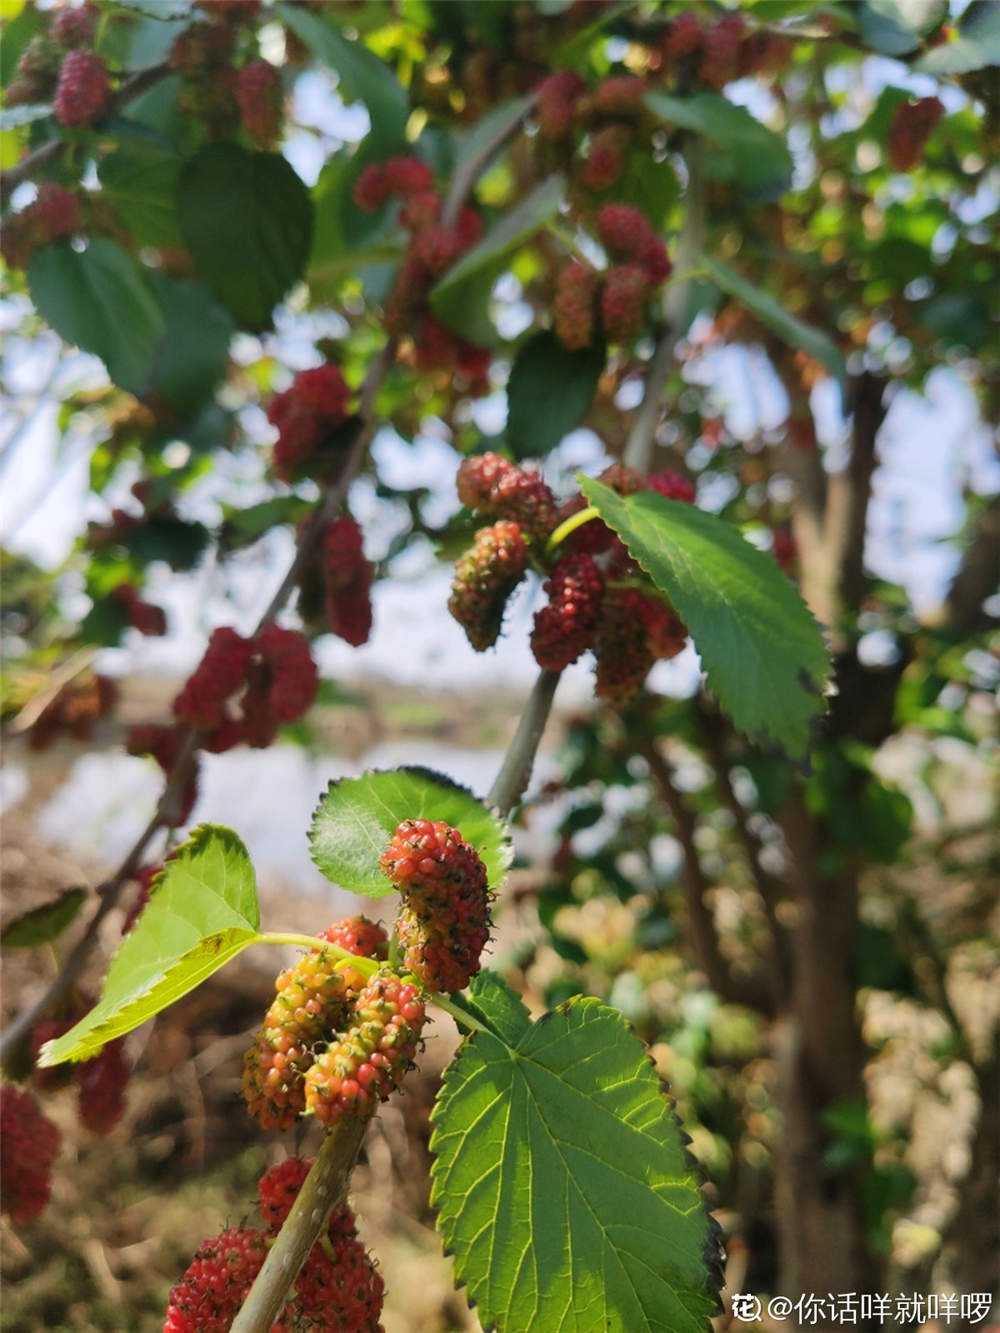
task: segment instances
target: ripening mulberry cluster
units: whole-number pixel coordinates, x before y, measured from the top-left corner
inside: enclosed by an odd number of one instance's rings
[[[6,216],[0,237],[0,253],[11,268],[25,268],[36,250],[52,242],[71,236],[80,226],[80,200],[78,195],[56,182],[44,182],[39,185],[36,199],[25,208]]]
[[[147,636],[162,636],[166,634],[167,626],[165,613],[161,607],[143,600],[134,584],[127,582],[118,585],[109,595],[122,607],[127,624]]]
[[[404,967],[430,989],[449,992],[463,989],[480,969],[482,951],[490,936],[489,894],[486,867],[474,849],[463,840],[458,830],[444,823],[421,819],[404,821],[397,826],[392,842],[380,859],[380,866],[400,891],[401,905],[395,932],[403,951]]]
[[[679,14],[666,26],[661,48],[664,72],[688,79],[696,78],[709,87],[717,89],[738,78],[777,73],[789,63],[791,43],[782,35],[760,29],[750,31],[740,14],[728,13],[706,28],[695,13],[687,11]]]
[[[413,157],[394,157],[383,164],[370,164],[359,176],[354,188],[354,200],[364,211],[374,211],[392,199],[400,199],[399,223],[410,232],[411,240],[401,262],[385,308],[385,325],[391,334],[411,339],[415,363],[419,370],[457,372],[474,389],[483,388],[491,354],[453,333],[433,312],[428,301],[431,288],[449,268],[481,238],[482,218],[470,205],[462,205],[453,225],[442,222],[442,201],[434,188],[433,174],[425,164]]]
[[[36,34],[27,42],[18,59],[16,75],[5,88],[5,105],[11,107],[22,104],[52,101],[66,53],[92,47],[99,10],[96,4],[86,3],[81,6],[50,11],[49,27],[44,31]]]
[[[573,166],[576,177],[588,190],[598,193],[611,189],[624,175],[629,155],[644,121],[653,124],[644,107],[645,80],[629,74],[607,77],[590,92],[582,78],[573,71],[560,71],[545,78],[537,89],[537,113],[542,144],[566,151],[578,150]]]
[[[524,575],[529,563],[548,576],[542,588],[548,600],[536,613],[530,642],[536,661],[546,670],[561,671],[591,649],[595,654],[598,696],[620,704],[640,688],[654,661],[675,657],[684,647],[688,632],[672,607],[648,583],[643,589],[644,575],[616,534],[597,517],[584,515],[588,502],[579,493],[558,505],[541,476],[493,453],[463,460],[456,481],[460,500],[475,512],[504,516],[491,527],[478,530],[473,546],[457,560],[449,607],[475,650],[483,651],[497,642],[508,597]],[[645,490],[691,504],[696,496],[692,482],[672,470],[646,476],[617,463],[607,467],[598,479],[622,496]],[[641,229],[629,240],[641,251],[648,238]],[[551,552],[545,539],[560,527],[557,549]],[[610,218],[615,245],[624,244],[613,226],[622,219]]]
[[[92,123],[102,114],[106,107],[110,93],[110,80],[104,60],[93,51],[76,49],[67,52],[60,67],[53,105],[55,117],[63,126],[78,126]]]
[[[180,1281],[170,1292],[164,1333],[222,1333],[230,1328],[313,1164],[291,1156],[266,1171],[257,1184],[264,1229],[232,1228],[203,1243]],[[358,1237],[354,1215],[345,1203],[333,1209],[322,1239],[312,1249],[294,1282],[294,1292],[271,1327],[271,1333],[327,1333],[335,1329],[347,1333],[384,1333],[379,1322],[385,1283]]]
[[[373,1115],[379,1101],[387,1100],[413,1064],[425,1018],[424,1003],[417,988],[389,971],[380,971],[362,988],[354,1002],[350,1027],[327,1045],[305,1074],[305,1109],[329,1128],[345,1117],[365,1119]]]
[[[893,169],[897,171],[910,171],[918,165],[922,158],[925,146],[931,133],[944,114],[944,105],[938,97],[926,97],[913,102],[905,102],[896,107],[892,117],[887,140],[888,159]]]
[[[256,147],[263,149],[273,148],[280,136],[282,125],[283,93],[279,71],[268,61],[258,58],[241,67],[236,74],[236,98],[239,106],[242,124]]]
[[[125,1109],[125,1092],[131,1072],[122,1037],[106,1043],[97,1055],[87,1061],[44,1068],[35,1066],[32,1077],[34,1086],[46,1094],[73,1082],[77,1085],[79,1114],[82,1125],[91,1132],[101,1136],[108,1135],[121,1118]],[[59,1016],[42,1020],[32,1030],[30,1044],[32,1061],[36,1063],[43,1044],[63,1035],[93,1007],[93,1000],[74,991],[59,1009]]]
[[[52,1165],[58,1152],[60,1137],[58,1130],[42,1113],[33,1095],[5,1084],[0,1091],[0,1207],[18,1225],[34,1221],[44,1210],[50,1198]]]
[[[664,245],[641,210],[625,205],[607,204],[598,212],[595,225],[596,233],[614,263],[603,273],[598,273],[579,261],[573,260],[557,274],[553,311],[554,330],[563,345],[572,350],[591,345],[598,329],[613,343],[633,340],[645,327],[647,302],[654,291],[666,280],[672,268]]]
[[[495,643],[500,633],[504,613],[509,597],[524,576],[528,566],[529,547],[517,522],[501,520],[491,526],[478,529],[473,546],[460,557],[456,564],[448,606],[450,612],[462,627],[471,646],[477,651],[484,651]]]
[[[337,365],[328,363],[298,373],[289,389],[275,396],[267,411],[268,420],[279,429],[279,438],[274,447],[274,469],[283,480],[292,481],[304,465],[317,463],[325,446],[329,446],[334,432],[348,420],[350,392]],[[341,451],[333,449],[329,460],[337,466],[341,460]]]
[[[339,950],[379,960],[385,957],[388,939],[382,927],[359,916],[334,923],[318,937],[337,950],[318,947],[276,977],[276,996],[244,1061],[243,1091],[250,1111],[265,1128],[290,1128],[306,1107],[305,1077],[320,1050],[352,1025],[355,1001],[366,985],[364,974],[342,959]]]
[[[78,740],[88,740],[95,724],[113,710],[118,698],[118,687],[111,678],[89,670],[81,673],[63,685],[45,706],[32,725],[29,734],[29,746],[35,750],[45,749],[59,734],[67,734]]]
[[[332,521],[322,535],[321,565],[325,597],[326,622],[329,630],[353,646],[364,644],[370,636],[373,618],[371,592],[375,566],[364,557],[361,529],[351,515],[343,515]]]
[[[271,623],[252,639],[245,639],[229,626],[214,630],[203,659],[174,701],[174,713],[179,721],[189,723],[202,732],[202,747],[214,753],[223,752],[242,742],[261,749],[272,742],[280,726],[298,719],[314,701],[319,681],[307,639],[297,631],[285,629]]]

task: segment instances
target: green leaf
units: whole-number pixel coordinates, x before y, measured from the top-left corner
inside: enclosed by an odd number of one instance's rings
[[[904,56],[917,49],[920,43],[920,32],[937,25],[947,12],[946,0],[864,0],[857,6],[856,19],[862,41],[871,49],[885,56]]]
[[[439,1230],[484,1327],[516,1333],[703,1333],[716,1306],[719,1276],[714,1226],[707,1212],[674,1115],[645,1050],[620,1013],[592,998],[576,998],[505,1039],[483,1030],[466,1039],[448,1070],[433,1113],[432,1204],[437,1208]]]
[[[297,522],[314,508],[313,504],[295,495],[276,496],[244,508],[225,506],[221,539],[221,544],[228,550],[238,549],[254,542],[265,533],[278,526]]]
[[[534,101],[532,94],[526,94],[499,105],[491,110],[462,135],[458,146],[453,170],[458,170],[477,158],[488,145],[498,139],[504,141],[508,133],[513,130],[527,114]]]
[[[163,313],[166,334],[157,352],[152,369],[151,388],[163,394],[180,413],[188,413],[211,395],[225,374],[231,340],[236,331],[233,320],[200,284],[178,280],[163,274],[153,274],[151,283]]]
[[[990,3],[972,3],[960,18],[957,38],[932,49],[914,63],[914,71],[937,76],[967,73],[986,67],[1000,65],[1000,5]]]
[[[506,257],[557,215],[566,185],[561,175],[556,174],[540,184],[519,204],[491,228],[481,241],[449,270],[431,292],[431,305],[444,322],[461,335],[480,345],[487,345],[496,339],[486,314],[484,297],[503,268]]]
[[[172,149],[154,143],[131,140],[100,160],[98,172],[104,194],[137,242],[144,245],[159,246],[175,246],[181,244],[177,218],[177,191],[182,159]]]
[[[545,455],[584,419],[591,405],[606,356],[604,346],[596,345],[574,351],[565,348],[551,332],[545,331],[534,336],[521,346],[511,371],[507,388],[508,400],[507,436],[518,458]]]
[[[326,877],[349,891],[373,897],[385,896],[397,890],[379,866],[379,859],[393,837],[397,824],[406,819],[425,818],[444,821],[456,828],[485,862],[490,888],[498,889],[510,864],[511,850],[506,824],[468,790],[444,776],[420,767],[405,767],[394,770],[367,773],[360,777],[331,782],[314,815],[310,836],[312,860]]]
[[[390,150],[402,142],[410,108],[407,94],[391,69],[360,41],[347,39],[336,26],[321,19],[300,4],[277,3],[273,11],[319,59],[337,72],[345,93],[352,94],[364,103],[369,112],[371,123],[370,138],[380,148]]]
[[[688,627],[700,655],[710,689],[737,726],[755,740],[774,743],[796,758],[805,754],[811,721],[820,714],[829,670],[828,656],[818,627],[799,594],[770,557],[749,544],[730,524],[689,504],[670,500],[646,490],[624,498],[596,481],[583,478],[582,488],[605,522],[620,535],[632,555],[666,595]]]
[[[824,366],[836,378],[842,380],[846,377],[846,364],[842,353],[825,333],[805,323],[786,310],[775,297],[748,282],[727,265],[705,254],[698,256],[698,265],[716,285],[747,308],[769,328],[790,345],[801,350]]]
[[[5,948],[18,948],[34,946],[56,940],[77,917],[88,895],[85,889],[77,887],[65,890],[53,901],[32,909],[11,921],[4,927],[0,940],[0,944]]]
[[[118,4],[127,9],[132,9],[162,20],[177,20],[188,16],[192,8],[193,0],[117,0]]]
[[[118,543],[130,553],[138,564],[144,565],[160,559],[176,571],[190,570],[196,565],[209,540],[207,528],[199,522],[186,520],[167,515],[161,516],[154,515],[145,522],[123,533]]]
[[[180,178],[179,211],[181,231],[204,282],[241,325],[256,331],[270,326],[273,307],[302,275],[309,255],[314,213],[308,190],[286,159],[279,155],[261,152],[251,153],[231,143],[214,143],[203,148],[185,165]]]
[[[82,253],[65,244],[47,245],[35,253],[28,266],[28,279],[32,300],[39,313],[65,341],[102,358],[114,383],[132,393],[141,394],[146,388],[155,350],[164,331],[163,318],[139,262],[116,243],[104,237],[94,237]]]
[[[43,1067],[90,1058],[108,1041],[130,1031],[197,986],[258,938],[259,913],[254,875],[247,849],[231,829],[201,824],[165,865],[143,912],[111,961],[100,999],[91,1011],[64,1035],[44,1046],[39,1063]]]
[[[723,178],[735,178],[742,188],[757,196],[772,197],[783,192],[791,181],[794,161],[782,136],[767,128],[744,108],[736,105],[718,93],[702,92],[690,97],[677,97],[659,93],[648,93],[644,101],[651,112],[665,121],[701,135],[720,152],[716,159],[707,163]]]

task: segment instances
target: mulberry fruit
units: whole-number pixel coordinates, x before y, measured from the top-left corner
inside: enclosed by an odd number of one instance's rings
[[[61,64],[53,105],[57,120],[64,126],[75,126],[91,123],[103,113],[110,93],[108,73],[103,59],[92,51],[74,50],[67,53]]]
[[[49,34],[58,45],[66,49],[91,46],[94,40],[96,20],[99,14],[98,5],[91,3],[86,3],[80,7],[64,9],[58,12],[53,19],[49,29]]]
[[[244,638],[230,627],[220,627],[213,631],[201,662],[174,701],[173,709],[175,717],[202,729],[208,729],[225,721],[225,703],[244,685],[246,671],[252,651],[252,642]]]
[[[596,692],[599,697],[616,704],[626,703],[642,686],[654,661],[644,620],[646,600],[641,594],[632,590],[619,590],[613,596],[605,598],[594,642],[596,665]]]
[[[589,346],[593,340],[599,275],[587,265],[574,261],[562,269],[558,275],[553,306],[553,325],[556,336],[563,345],[571,351]]]
[[[927,140],[944,113],[944,104],[936,97],[926,97],[911,103],[903,103],[896,108],[891,121],[887,142],[888,157],[892,168],[897,171],[910,171],[920,163]]]
[[[342,1204],[334,1212],[328,1227],[328,1247],[319,1243],[313,1248],[296,1280],[294,1308],[298,1333],[327,1333],[329,1329],[349,1330],[353,1333],[384,1333],[379,1318],[383,1304],[384,1282],[357,1236],[353,1212]]]
[[[267,411],[268,420],[279,429],[279,438],[274,448],[274,460],[277,473],[284,480],[291,480],[298,467],[312,459],[324,442],[347,418],[350,392],[337,365],[328,364],[298,373],[289,389],[275,396]]]
[[[631,135],[627,129],[618,125],[612,125],[599,130],[590,137],[581,171],[581,180],[592,191],[601,192],[609,189],[620,180],[625,168],[627,152],[631,141]]]
[[[268,1231],[276,1232],[282,1227],[295,1200],[312,1166],[312,1160],[305,1161],[295,1157],[288,1157],[281,1162],[269,1168],[258,1182],[258,1191],[260,1211]]]
[[[463,504],[479,513],[516,522],[525,535],[536,541],[544,542],[557,524],[557,508],[552,491],[536,471],[524,469],[495,453],[487,453],[465,459],[460,466],[456,481],[458,495]]]
[[[473,546],[457,561],[448,609],[465,631],[472,648],[481,652],[492,646],[499,636],[504,612],[509,597],[524,575],[528,562],[528,548],[518,523],[501,521],[477,532]]]
[[[40,1111],[36,1100],[31,1094],[7,1085],[0,1090],[0,1194],[3,1209],[17,1225],[27,1223],[38,1218],[48,1203],[51,1187],[51,1169],[59,1148],[60,1136],[58,1130]]]
[[[693,504],[696,492],[694,484],[678,472],[671,470],[666,470],[660,473],[649,475],[644,484],[644,488],[655,492],[667,498]]]
[[[107,1135],[119,1121],[125,1109],[124,1093],[131,1071],[125,1055],[123,1041],[119,1038],[107,1043],[96,1057],[79,1065],[76,1072],[79,1089],[79,1108],[81,1121],[88,1130],[98,1135]]]
[[[605,276],[601,292],[601,310],[603,327],[610,341],[623,342],[631,340],[642,330],[645,320],[645,305],[650,289],[649,277],[643,268],[635,264],[614,265]]]
[[[319,938],[337,945],[355,955],[384,961],[387,955],[388,945],[387,933],[382,925],[371,921],[362,915],[343,919],[333,924],[319,933]]]
[[[587,87],[582,79],[575,71],[566,70],[551,75],[540,84],[538,89],[537,112],[540,131],[543,137],[557,143],[569,137],[575,116],[577,102]]]
[[[417,988],[389,972],[376,974],[356,997],[351,1027],[321,1053],[305,1075],[306,1109],[329,1128],[344,1117],[366,1118],[374,1113],[378,1101],[388,1099],[412,1064],[426,1013]]]
[[[555,563],[544,586],[549,596],[549,604],[536,613],[531,638],[531,647],[537,663],[545,669],[560,671],[577,660],[590,645],[599,615],[605,580],[589,554],[569,554]]]
[[[227,1333],[267,1256],[268,1239],[264,1232],[246,1228],[232,1228],[202,1243],[179,1284],[170,1291],[164,1333]],[[291,1327],[283,1323],[274,1327]]]
[[[265,149],[273,147],[280,137],[282,117],[282,91],[280,73],[269,61],[261,59],[251,62],[239,69],[236,76],[236,95],[243,125],[256,146]]]
[[[461,990],[479,970],[482,950],[488,940],[490,928],[489,897],[486,868],[475,850],[463,840],[458,830],[442,822],[418,820],[399,823],[390,846],[380,858],[380,866],[397,887],[403,900],[395,931],[404,953],[404,964],[427,988],[443,991]]]

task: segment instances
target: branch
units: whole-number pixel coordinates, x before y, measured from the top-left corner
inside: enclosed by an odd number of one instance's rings
[[[676,343],[684,331],[681,327],[699,254],[704,243],[705,221],[705,193],[698,150],[692,145],[686,157],[689,174],[687,205],[674,263],[675,272],[685,275],[668,287],[664,302],[666,327],[659,339],[645,376],[644,396],[631,426],[623,454],[624,464],[646,474],[650,469],[655,429],[667,380],[673,366]]]
[[[992,594],[996,592],[1000,578],[1000,494],[993,498],[981,517],[975,533],[965,552],[958,570],[950,586],[946,601],[947,620],[949,627],[960,634],[969,634],[989,623],[990,619],[982,609],[982,603]]]
[[[720,715],[700,705],[695,708],[695,715],[723,803],[730,813],[769,926],[773,952],[771,973],[772,991],[777,1009],[781,1007],[789,992],[791,964],[787,935],[777,917],[777,906],[784,894],[784,884],[767,870],[761,862],[762,843],[750,828],[747,811],[738,799],[731,780],[729,759],[726,750],[726,726]]]
[[[826,538],[837,562],[837,589],[839,609],[856,613],[863,595],[866,581],[864,563],[866,529],[872,477],[876,466],[875,449],[876,437],[887,413],[883,400],[886,383],[884,378],[867,371],[851,382],[849,406],[852,414],[851,455],[846,469],[830,478],[825,519]]]
[[[505,817],[522,798],[530,779],[535,757],[551,708],[560,673],[542,669],[523,712],[516,732],[497,776],[486,799]]]
[[[19,184],[31,179],[44,167],[58,158],[67,148],[69,141],[60,137],[48,141],[12,167],[0,172],[0,197],[4,197]],[[138,71],[125,80],[109,100],[102,119],[119,111],[130,101],[153,86],[169,73],[169,65],[164,62]]]
[[[675,834],[683,850],[682,880],[695,952],[711,987],[727,1002],[745,1006],[766,1014],[773,1011],[773,1003],[767,988],[757,979],[742,980],[734,977],[719,950],[713,914],[705,901],[705,894],[711,886],[702,869],[695,841],[695,818],[675,785],[668,765],[660,753],[653,739],[649,739],[638,750],[648,762],[653,781],[674,822]]]
[[[271,1328],[287,1298],[300,1268],[325,1229],[332,1210],[345,1196],[350,1175],[363,1141],[368,1122],[364,1119],[345,1118],[325,1138],[316,1160],[301,1188],[292,1208],[231,1328],[231,1333],[257,1333]]]
[[[510,137],[517,131],[536,104],[539,95],[537,90],[530,97],[519,113],[499,125],[495,133],[485,141],[473,155],[459,165],[452,178],[442,212],[442,225],[454,226],[460,210],[474,184],[493,157]]]

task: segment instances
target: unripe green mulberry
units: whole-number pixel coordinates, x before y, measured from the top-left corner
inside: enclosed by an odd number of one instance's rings
[[[479,529],[473,545],[457,562],[448,606],[451,613],[463,628],[472,647],[481,652],[492,646],[499,636],[507,600],[524,575],[528,562],[528,547],[517,522],[499,521],[490,527]]]

